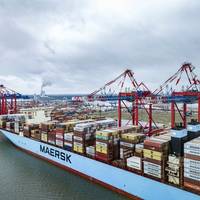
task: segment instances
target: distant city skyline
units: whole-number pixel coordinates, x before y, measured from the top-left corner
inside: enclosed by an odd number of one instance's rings
[[[45,85],[45,91],[49,94],[71,94],[88,93],[92,92],[114,78],[128,68],[133,71],[138,82],[144,81],[150,89],[155,89],[179,68],[183,62],[190,62],[197,67],[196,72],[200,76],[200,28],[199,24],[200,14],[200,1],[196,0],[170,0],[166,1],[156,0],[84,0],[86,1],[75,0],[71,1],[67,0],[62,1],[48,0],[39,1],[13,0],[0,0],[0,70],[0,83],[21,93],[28,94],[40,93],[42,84]]]

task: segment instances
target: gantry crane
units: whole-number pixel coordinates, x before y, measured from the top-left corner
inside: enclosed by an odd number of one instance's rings
[[[13,90],[8,88],[3,85],[0,85],[0,115],[11,114],[16,114],[17,112],[17,99],[27,99],[28,97],[16,92]]]

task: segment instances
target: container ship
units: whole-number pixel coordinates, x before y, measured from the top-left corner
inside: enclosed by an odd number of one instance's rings
[[[175,200],[179,199],[184,200],[200,200],[200,125],[197,121],[193,120],[188,124],[187,129],[183,128],[180,123],[173,129],[164,130],[159,134],[149,137],[145,136],[144,131],[141,126],[131,126],[117,127],[117,122],[113,119],[92,119],[82,120],[74,119],[63,122],[56,120],[51,120],[44,122],[35,121],[30,123],[26,119],[23,115],[6,115],[0,116],[0,123],[1,133],[18,148],[41,159],[45,160],[57,166],[105,187],[126,196],[131,199],[140,199],[153,200],[157,199],[168,200]],[[35,118],[38,118],[36,113]]]

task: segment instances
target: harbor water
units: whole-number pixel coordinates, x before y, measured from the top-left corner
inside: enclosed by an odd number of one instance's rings
[[[21,151],[15,147],[0,133],[0,199],[11,200],[46,200],[44,199],[53,200],[119,200],[128,200],[126,198],[98,185],[88,181],[80,177],[63,170],[49,163],[34,157],[28,154]]]

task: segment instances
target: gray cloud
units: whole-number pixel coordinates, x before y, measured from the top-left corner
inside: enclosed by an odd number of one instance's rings
[[[170,0],[166,2],[155,0],[145,1],[130,0],[108,1],[104,0],[70,1],[67,0],[63,1],[49,0],[39,1],[12,0],[8,1],[4,0],[0,0],[0,51],[1,55],[0,60],[1,72],[0,81],[21,92],[30,93],[39,92],[43,80],[49,79],[53,85],[47,88],[49,93],[79,93],[90,92],[100,87],[104,83],[118,75],[127,68],[131,68],[135,73],[138,81],[144,81],[148,86],[153,88],[157,87],[173,73],[185,61],[190,61],[196,66],[200,66],[199,50],[200,52],[200,28],[199,24],[200,14],[199,15],[200,3],[198,0]]]

